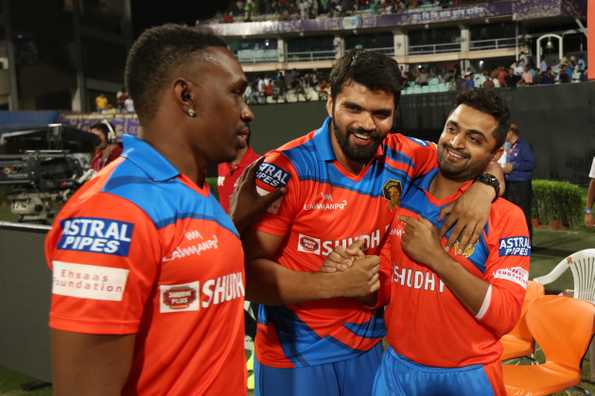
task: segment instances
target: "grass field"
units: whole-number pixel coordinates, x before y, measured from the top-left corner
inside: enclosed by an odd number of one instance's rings
[[[578,250],[589,248],[595,248],[595,229],[591,230],[582,229],[569,231],[555,231],[541,228],[535,230],[531,267],[531,278],[548,273],[561,259]],[[33,381],[29,377],[0,366],[0,396],[40,396],[51,395],[51,388],[47,388],[28,392],[21,390],[21,384]],[[557,281],[546,287],[546,293],[553,293],[572,288],[572,277],[569,271]],[[590,363],[586,358],[583,364],[583,379],[588,379]],[[8,208],[0,205],[0,220],[9,220],[5,217]],[[595,385],[584,381],[581,385],[595,394]],[[543,355],[538,352],[537,357],[543,360]]]

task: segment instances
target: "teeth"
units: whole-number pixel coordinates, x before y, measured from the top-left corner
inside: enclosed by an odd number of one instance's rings
[[[449,154],[454,157],[461,159],[465,158],[461,155],[451,150],[449,150]]]
[[[369,138],[369,136],[360,134],[358,133],[354,133],[354,135],[360,139],[364,140],[368,140]]]

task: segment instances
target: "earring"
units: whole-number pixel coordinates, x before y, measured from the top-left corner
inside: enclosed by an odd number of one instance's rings
[[[188,108],[187,113],[188,116],[192,118],[195,118],[197,114],[196,113],[194,109],[190,108]]]

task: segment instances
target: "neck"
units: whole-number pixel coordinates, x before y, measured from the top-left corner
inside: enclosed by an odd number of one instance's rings
[[[515,135],[513,136],[512,136],[509,143],[512,145],[513,144],[517,142],[519,138],[519,137]]]
[[[233,159],[232,164],[239,164],[247,152],[248,150],[248,146],[247,146],[244,148],[239,150],[238,154],[234,160]]]
[[[456,181],[448,178],[438,172],[432,181],[430,185],[430,193],[435,197],[439,199],[443,199],[457,192],[460,187],[466,182],[464,181]]]
[[[180,123],[164,122],[153,121],[143,129],[142,138],[150,144],[179,170],[180,173],[186,176],[199,186],[202,187],[206,178],[208,161],[204,155],[194,150],[190,144],[183,138],[183,134],[180,130],[172,129],[171,125],[180,125]],[[163,131],[168,131],[168,135],[163,135]]]

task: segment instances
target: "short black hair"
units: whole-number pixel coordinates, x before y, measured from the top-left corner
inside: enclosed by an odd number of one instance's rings
[[[337,61],[330,73],[331,96],[333,101],[341,91],[346,83],[352,81],[362,85],[373,91],[380,90],[388,92],[394,95],[395,106],[397,106],[400,98],[400,88],[401,90],[400,77],[401,73],[397,62],[392,58],[378,52],[359,50],[352,50]]]
[[[128,54],[125,71],[125,83],[129,93],[135,104],[135,109],[139,119],[152,119],[156,112],[158,104],[157,100],[159,93],[167,83],[171,73],[190,59],[191,55],[204,50],[209,47],[227,47],[225,41],[208,29],[175,24],[166,24],[145,30],[133,44]]]
[[[456,99],[456,104],[453,111],[460,105],[466,105],[484,113],[486,113],[494,117],[499,124],[493,133],[496,140],[496,146],[493,151],[498,149],[504,144],[510,124],[510,111],[505,101],[492,90],[480,88],[464,92],[459,94]]]

